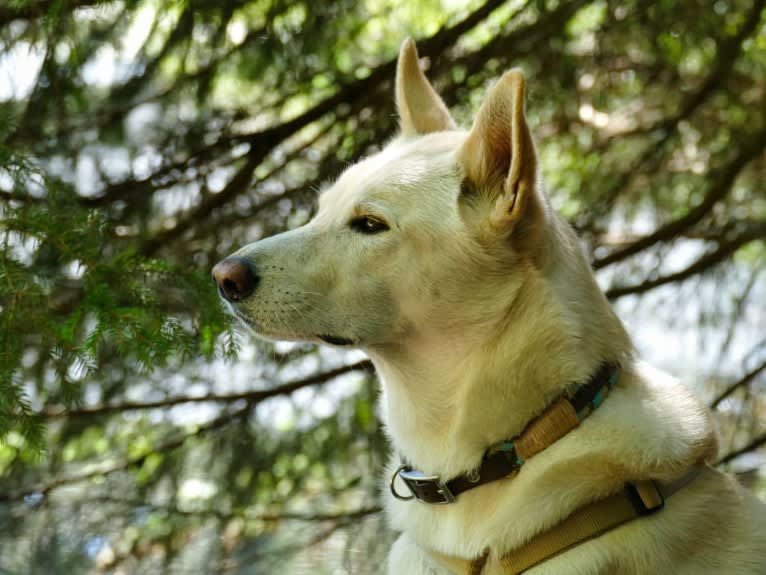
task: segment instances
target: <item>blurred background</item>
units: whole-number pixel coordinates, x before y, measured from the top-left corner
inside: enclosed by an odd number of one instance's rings
[[[376,416],[376,378],[362,354],[308,346],[259,342],[231,327],[223,313],[208,272],[216,261],[243,244],[304,223],[314,212],[316,189],[346,166],[379,147],[397,131],[392,94],[396,52],[404,36],[414,36],[428,74],[460,122],[468,127],[489,84],[510,66],[521,66],[528,76],[528,111],[551,201],[578,230],[602,285],[645,358],[684,380],[714,410],[721,429],[720,465],[766,499],[766,34],[764,0],[517,0],[321,0],[2,0],[0,9],[0,574],[381,574],[391,535],[379,513],[381,466],[388,448]]]

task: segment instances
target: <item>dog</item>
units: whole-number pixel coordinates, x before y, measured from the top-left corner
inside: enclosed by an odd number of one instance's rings
[[[420,68],[415,44],[407,39],[398,58],[395,92],[401,131],[385,148],[350,167],[320,195],[317,213],[307,225],[248,245],[216,265],[212,273],[230,310],[257,334],[269,338],[361,348],[371,357],[382,384],[380,410],[394,451],[385,481],[387,517],[400,535],[389,552],[388,574],[482,574],[766,574],[766,507],[729,477],[706,464],[716,459],[717,443],[711,414],[679,382],[639,361],[627,333],[597,285],[574,231],[553,211],[541,185],[532,136],[524,114],[525,76],[517,69],[506,72],[488,92],[470,131],[460,130]]]

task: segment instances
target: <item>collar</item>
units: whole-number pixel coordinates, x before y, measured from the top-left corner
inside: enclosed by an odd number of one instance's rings
[[[395,471],[390,482],[390,490],[394,497],[401,500],[416,499],[425,503],[440,504],[453,503],[459,494],[487,483],[516,475],[526,460],[548,447],[575,428],[600,405],[617,382],[619,374],[619,365],[605,363],[584,383],[576,384],[551,404],[537,417],[530,422],[518,436],[495,443],[486,450],[479,466],[444,482],[438,475],[430,475],[412,468],[406,461]],[[395,483],[398,476],[410,490],[411,495],[402,495],[396,490]]]

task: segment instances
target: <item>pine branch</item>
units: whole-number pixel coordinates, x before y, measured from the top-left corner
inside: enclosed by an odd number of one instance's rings
[[[699,204],[691,208],[687,214],[660,227],[652,233],[634,241],[626,246],[615,250],[606,256],[596,259],[591,263],[594,269],[601,268],[636,254],[658,243],[672,240],[697,223],[710,212],[714,205],[726,197],[740,173],[750,162],[760,156],[766,146],[766,131],[765,129],[744,142],[737,155],[729,164],[712,177],[713,182],[708,192]]]
[[[676,282],[680,282],[704,272],[729,258],[733,254],[741,247],[751,242],[766,239],[766,220],[761,222],[754,222],[738,235],[731,239],[719,241],[717,249],[702,256],[692,264],[679,271],[631,285],[612,287],[605,292],[608,299],[613,300],[626,295],[644,293],[660,286]]]
[[[39,1],[30,2],[27,6],[17,7],[0,6],[0,27],[6,26],[15,20],[34,20],[48,15],[57,5],[62,4],[57,0],[37,0]],[[107,4],[107,0],[70,0],[64,3],[67,10],[71,11],[84,7]]]
[[[766,369],[766,360],[758,366],[744,375],[739,379],[731,384],[712,401],[711,408],[715,409],[723,401],[738,389],[747,385]]]
[[[721,465],[727,463],[740,456],[754,451],[764,445],[766,445],[766,432],[760,435],[755,437],[747,444],[741,448],[733,451],[720,458],[716,464],[717,465]]]
[[[735,63],[742,53],[745,41],[757,30],[761,19],[761,12],[766,0],[755,0],[747,17],[735,36],[728,38],[722,42],[717,51],[716,60],[710,68],[710,72],[699,88],[685,97],[676,113],[660,121],[648,131],[659,135],[660,139],[651,143],[641,155],[613,183],[602,195],[597,203],[589,211],[590,217],[606,214],[611,210],[615,202],[636,175],[657,167],[665,149],[682,122],[687,119],[708,100],[719,87],[725,85]],[[576,227],[581,230],[592,228],[592,223],[581,223]]]
[[[344,522],[359,519],[380,513],[383,508],[378,505],[368,506],[346,511],[330,512],[316,512],[310,513],[300,512],[249,513],[248,507],[227,511],[213,508],[193,509],[182,509],[178,505],[168,504],[154,504],[145,500],[121,498],[110,495],[100,495],[89,499],[90,503],[104,503],[120,505],[131,507],[145,507],[183,516],[210,516],[226,521],[235,518],[241,518],[251,521],[261,521],[274,523],[285,521],[295,521],[312,523],[317,522]]]
[[[152,448],[151,451],[140,455],[93,467],[88,471],[61,475],[57,478],[41,483],[31,488],[27,488],[20,491],[0,493],[0,502],[18,501],[31,496],[46,496],[52,491],[60,487],[101,477],[142,465],[148,456],[155,453],[166,453],[184,446],[188,440],[218,429],[227,425],[235,419],[245,416],[251,411],[255,404],[249,403],[241,408],[224,414],[188,433],[181,434]]]
[[[32,204],[37,205],[45,204],[48,200],[48,198],[41,196],[35,196],[27,193],[16,191],[10,191],[0,190],[0,201],[7,202],[7,203],[14,202],[30,205]]]
[[[251,412],[253,408],[261,402],[275,396],[288,394],[302,388],[326,382],[337,376],[355,369],[364,369],[369,367],[369,362],[364,361],[309,377],[268,390],[264,390],[242,394],[223,396],[209,396],[201,398],[172,398],[152,404],[124,404],[120,406],[107,405],[83,410],[77,415],[90,415],[112,413],[116,411],[170,406],[182,403],[202,401],[225,401],[246,400],[246,405],[238,409],[223,414],[209,422],[188,433],[181,434],[152,448],[149,452],[140,455],[93,467],[78,473],[66,474],[33,487],[15,492],[0,493],[0,502],[21,500],[29,496],[45,496],[52,491],[63,486],[81,482],[127,470],[141,465],[150,454],[168,452],[183,447],[188,440],[221,428]],[[64,415],[58,411],[55,416]]]
[[[373,69],[367,77],[340,86],[336,92],[296,117],[281,124],[253,133],[246,137],[232,137],[230,141],[241,141],[249,144],[250,148],[246,161],[225,187],[218,193],[207,197],[181,218],[175,226],[159,233],[145,242],[140,249],[141,253],[148,255],[155,253],[160,247],[177,238],[194,223],[208,216],[214,210],[229,202],[246,191],[250,184],[253,171],[268,154],[280,143],[337,108],[341,104],[354,104],[365,98],[367,94],[376,92],[382,86],[388,86],[391,78],[394,74],[397,59],[395,57]],[[503,4],[504,0],[490,0],[457,24],[440,30],[432,36],[420,42],[420,55],[434,57],[453,44],[466,32],[481,22],[496,9]]]
[[[341,375],[355,371],[372,369],[372,363],[368,360],[361,361],[268,389],[229,394],[209,394],[202,396],[178,396],[150,402],[125,402],[117,404],[105,404],[86,407],[78,409],[67,409],[61,406],[55,406],[47,408],[38,415],[46,418],[99,416],[131,411],[166,408],[182,404],[215,402],[222,403],[229,403],[244,400],[253,405],[277,396],[290,394],[299,389],[327,382]]]
[[[214,229],[223,227],[227,228],[235,223],[248,220],[286,199],[291,199],[316,189],[331,176],[337,162],[334,157],[324,156],[320,162],[316,177],[276,194],[271,194],[261,197],[245,214],[238,211],[220,213],[217,217],[207,219],[194,226],[194,233],[191,239],[200,239]],[[254,187],[263,182],[267,182],[281,172],[306,151],[319,141],[325,139],[342,118],[336,117],[310,139],[304,142],[287,154],[282,162],[272,168],[255,182]],[[370,143],[365,139],[360,137],[354,140],[354,149],[357,150]],[[332,141],[337,141],[341,136],[334,136]]]
[[[311,522],[338,521],[344,521],[353,520],[380,513],[383,507],[377,506],[371,506],[350,511],[331,513],[292,513],[288,512],[265,514],[260,514],[254,517],[261,520],[272,522],[277,522],[285,520]]]

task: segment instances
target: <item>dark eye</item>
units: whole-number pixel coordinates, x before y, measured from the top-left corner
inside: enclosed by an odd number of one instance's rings
[[[365,234],[371,235],[383,232],[389,229],[388,225],[381,220],[368,216],[363,216],[352,219],[349,225],[354,231]]]

